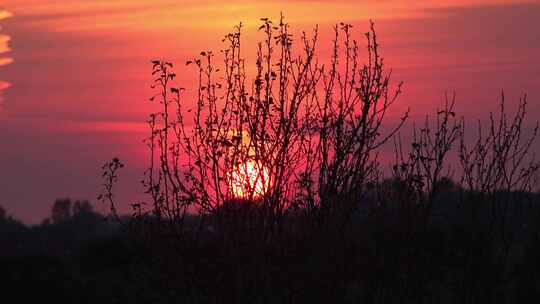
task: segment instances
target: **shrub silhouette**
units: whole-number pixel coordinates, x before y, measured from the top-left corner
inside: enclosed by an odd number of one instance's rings
[[[147,278],[165,290],[164,299],[180,298],[195,302],[305,302],[309,301],[405,303],[416,302],[504,303],[528,291],[515,274],[528,272],[518,264],[524,248],[538,248],[535,237],[524,241],[523,222],[531,223],[526,210],[537,210],[538,195],[532,193],[540,164],[529,153],[539,126],[528,139],[523,136],[527,101],[526,96],[520,101],[517,113],[512,117],[506,114],[504,93],[498,115],[492,114],[485,130],[480,123],[473,140],[465,135],[465,120],[454,113],[454,97],[447,97],[443,108],[435,113],[435,119],[413,129],[412,143],[403,145],[399,133],[408,116],[407,110],[391,128],[385,120],[401,91],[401,83],[394,84],[383,63],[373,24],[365,35],[367,45],[364,57],[357,41],[352,38],[352,26],[344,23],[335,26],[331,58],[326,65],[317,57],[318,29],[295,40],[282,16],[278,24],[263,17],[259,30],[263,38],[257,45],[254,76],[249,77],[241,50],[242,24],[224,37],[225,48],[218,55],[206,50],[185,64],[195,68],[198,81],[195,101],[184,101],[183,89],[175,84],[176,76],[172,62],[157,60],[152,62],[153,88],[157,93],[149,99],[161,105],[161,110],[150,115],[148,122],[150,134],[145,141],[149,149],[149,168],[145,172],[143,183],[151,202],[134,204],[133,218],[124,226],[142,258],[151,262],[136,264]],[[104,192],[99,198],[108,203],[114,216],[119,220],[113,191],[122,163],[116,158],[103,166]],[[395,162],[386,178],[377,154],[393,140],[395,149]],[[248,177],[240,196],[234,185],[235,175]],[[224,59],[221,65],[215,64],[218,56]]]

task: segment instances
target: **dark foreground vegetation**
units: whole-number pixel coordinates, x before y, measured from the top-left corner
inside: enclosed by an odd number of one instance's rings
[[[111,208],[106,221],[85,203],[55,202],[49,222],[29,228],[2,214],[2,269],[9,286],[25,286],[42,296],[71,302],[108,303],[514,303],[540,298],[540,197],[534,190],[539,167],[530,150],[538,130],[525,130],[526,97],[517,104],[515,113],[509,115],[503,95],[499,112],[490,116],[491,120],[465,133],[465,120],[456,116],[453,97],[419,128],[413,127],[412,141],[404,144],[399,133],[409,113],[396,117],[392,106],[401,92],[401,84],[394,85],[383,63],[373,26],[366,35],[367,47],[361,49],[352,37],[352,26],[345,24],[336,25],[331,58],[325,64],[316,57],[317,31],[301,36],[297,45],[283,19],[277,25],[264,18],[259,30],[265,39],[258,45],[254,77],[247,77],[240,49],[241,25],[223,39],[227,46],[217,56],[207,50],[186,64],[195,67],[199,83],[195,101],[182,99],[182,89],[174,84],[173,64],[165,61],[152,62],[155,94],[150,100],[159,104],[162,110],[149,116],[149,167],[142,182],[150,201],[134,203],[131,217],[119,216],[113,192],[123,165],[117,157],[103,166],[104,191],[98,198]],[[379,160],[381,151],[394,150],[394,162],[388,166]],[[220,65],[214,62],[217,57],[224,58]]]
[[[259,215],[257,208],[230,211],[222,230],[198,227],[199,217],[186,216],[186,233],[181,237],[156,230],[156,219],[147,218],[145,224],[132,222],[130,227],[122,227],[96,213],[75,214],[67,220],[28,227],[4,215],[0,220],[0,263],[3,293],[24,300],[54,299],[58,302],[73,303],[231,303],[300,303],[305,302],[358,303],[486,303],[503,303],[524,302],[540,298],[540,195],[528,193],[511,193],[519,202],[510,204],[503,229],[500,222],[491,227],[493,204],[487,202],[475,207],[466,207],[457,202],[464,193],[454,184],[447,180],[441,188],[429,226],[419,225],[421,209],[408,207],[399,204],[392,208],[381,208],[374,204],[356,213],[344,229],[318,222],[319,217],[308,220],[303,214],[289,214],[281,223],[283,231],[267,240],[255,224]],[[508,193],[496,195],[505,202]],[[21,292],[21,287],[31,288],[32,292]],[[395,182],[387,181],[395,189]]]

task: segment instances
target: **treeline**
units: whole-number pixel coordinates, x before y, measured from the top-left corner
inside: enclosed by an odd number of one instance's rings
[[[88,202],[59,199],[53,205],[50,216],[39,225],[28,227],[0,211],[0,237],[2,280],[7,280],[5,286],[33,286],[43,295],[69,302],[92,303],[115,303],[120,300],[141,303],[182,300],[191,303],[223,302],[219,298],[244,302],[256,299],[261,302],[293,302],[328,301],[346,303],[359,299],[377,303],[409,303],[412,299],[425,302],[456,303],[464,299],[474,304],[487,299],[502,302],[539,296],[540,272],[540,195],[536,193],[496,193],[489,202],[481,200],[482,194],[465,190],[449,179],[441,181],[427,228],[418,223],[421,210],[396,201],[383,207],[377,200],[366,200],[351,217],[351,221],[344,230],[337,230],[307,217],[299,210],[289,213],[281,222],[284,231],[270,241],[261,239],[265,234],[258,229],[261,207],[246,201],[233,201],[202,220],[196,215],[188,215],[183,236],[162,233],[169,224],[151,215],[122,217],[122,224],[96,213]],[[511,199],[511,204],[506,211],[506,224],[490,230],[494,202]],[[403,184],[393,178],[382,182],[386,195],[395,196],[404,191]],[[475,198],[466,205],[462,204],[464,196]],[[507,253],[503,255],[506,242],[511,242]],[[492,298],[494,294],[504,295],[503,299]],[[34,294],[19,294],[23,299]],[[491,289],[495,284],[500,287],[496,292]],[[220,217],[221,224],[216,224],[216,217]]]
[[[28,226],[9,215],[0,205],[0,244],[2,248],[0,256],[28,256],[35,255],[68,256],[75,254],[80,251],[80,246],[88,241],[99,238],[114,235],[119,233],[118,225],[107,220],[105,216],[95,211],[92,205],[87,201],[73,201],[68,198],[56,200],[52,206],[50,216],[44,219],[41,224]]]
[[[107,274],[119,272],[111,266],[127,256],[124,244],[126,239],[118,225],[96,211],[88,201],[76,201],[67,198],[56,200],[52,206],[50,216],[43,220],[41,224],[29,226],[8,215],[4,209],[0,207],[0,278],[3,299],[16,299],[24,302],[29,301],[52,300],[58,303],[97,303],[90,299],[96,299],[96,295],[86,296],[94,284],[100,285],[99,280],[106,286],[111,279]],[[28,288],[29,292],[22,292],[21,287]],[[91,273],[99,273],[94,277]]]

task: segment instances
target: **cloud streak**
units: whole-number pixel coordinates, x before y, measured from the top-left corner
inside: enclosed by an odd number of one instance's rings
[[[11,51],[9,44],[11,37],[7,35],[0,33],[0,64],[0,68],[13,62],[13,58],[5,56],[7,53]],[[10,83],[4,80],[0,79],[0,116],[2,112],[3,98],[3,91],[9,87],[10,87]],[[0,21],[12,17],[12,13],[6,10],[0,9]],[[2,28],[0,25],[0,31],[1,33]]]

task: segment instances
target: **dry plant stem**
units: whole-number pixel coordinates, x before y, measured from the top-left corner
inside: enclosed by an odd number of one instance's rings
[[[379,54],[379,47],[372,22],[370,32],[366,33],[368,62],[362,66],[359,62],[359,53],[357,42],[351,39],[350,30],[352,26],[343,24],[335,28],[336,35],[330,71],[324,74],[324,98],[318,105],[321,126],[318,134],[320,141],[317,150],[319,174],[318,192],[323,209],[334,209],[338,206],[327,205],[348,201],[349,203],[341,206],[343,214],[351,214],[361,198],[366,184],[377,181],[379,174],[376,150],[390,139],[402,126],[408,115],[408,110],[402,117],[396,127],[383,134],[382,126],[385,116],[398,97],[401,91],[401,83],[392,91],[390,84],[390,73],[386,73],[383,68],[383,60]],[[344,47],[343,56],[339,52],[339,32],[344,34]],[[344,61],[341,65],[339,59]],[[344,67],[345,71],[340,70]]]
[[[394,177],[405,185],[407,196],[407,201],[411,201],[416,205],[423,207],[423,221],[425,229],[432,214],[432,210],[434,198],[439,190],[437,186],[445,179],[450,180],[452,168],[446,167],[448,154],[462,135],[462,122],[457,119],[454,111],[455,95],[450,99],[446,95],[445,107],[441,110],[437,110],[435,124],[432,128],[427,117],[422,128],[413,127],[413,137],[411,146],[411,150],[407,157],[404,156],[401,141],[395,142],[396,146],[396,162],[393,168],[393,173]]]
[[[117,212],[116,206],[114,198],[114,186],[118,179],[118,173],[119,169],[124,167],[124,164],[120,162],[119,158],[113,158],[113,160],[104,164],[102,167],[102,178],[104,179],[103,188],[103,192],[98,196],[98,200],[109,205],[111,215],[116,221],[121,222],[121,221]]]
[[[501,96],[500,110],[497,117],[491,112],[487,132],[484,131],[480,122],[478,124],[478,137],[471,147],[467,145],[462,137],[459,153],[460,162],[463,173],[461,179],[461,184],[471,190],[472,195],[464,197],[464,204],[471,204],[473,200],[484,204],[488,203],[491,210],[487,231],[489,239],[495,244],[499,242],[503,245],[491,249],[499,253],[497,262],[504,270],[508,261],[508,255],[515,237],[509,229],[507,224],[510,208],[516,208],[523,200],[524,193],[529,193],[535,185],[539,168],[539,164],[530,150],[537,135],[539,127],[537,123],[529,137],[524,138],[523,131],[523,123],[526,115],[527,97],[525,96],[521,99],[516,113],[513,118],[509,117],[505,108],[505,97],[503,92]],[[471,217],[473,221],[478,221],[478,216],[474,208]],[[504,273],[499,273],[497,278],[499,284],[503,284],[502,279]]]

